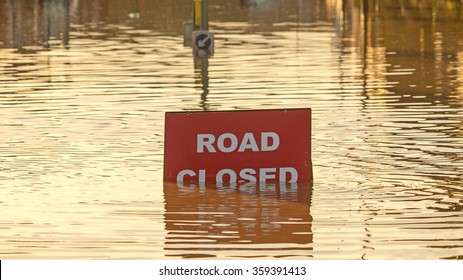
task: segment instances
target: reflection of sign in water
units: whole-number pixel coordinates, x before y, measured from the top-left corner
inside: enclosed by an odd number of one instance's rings
[[[193,31],[193,38],[194,48],[202,50],[211,50],[213,46],[213,34],[207,31],[203,30],[196,30],[198,31]]]
[[[276,256],[310,256],[313,237],[311,228],[312,218],[310,214],[310,203],[311,187],[292,184],[282,186],[271,184],[260,186],[253,184],[238,185],[222,187],[207,187],[203,189],[193,186],[178,187],[174,184],[166,183],[164,187],[165,207],[165,228],[167,232],[165,243],[166,254],[173,256],[215,256],[219,255]]]
[[[225,182],[237,183],[256,182],[309,182],[311,178],[311,141],[310,137],[311,123],[311,109],[294,109],[290,110],[233,111],[182,113],[166,113],[165,136],[164,181],[182,183],[187,181],[220,183]]]

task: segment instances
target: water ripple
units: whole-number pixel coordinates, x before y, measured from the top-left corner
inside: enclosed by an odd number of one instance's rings
[[[347,1],[344,10],[341,1],[270,1],[251,7],[220,0],[211,7],[211,27],[215,34],[215,55],[207,60],[194,59],[192,50],[183,46],[181,24],[191,16],[190,1],[171,2],[147,1],[139,19],[129,18],[127,9],[116,5],[95,13],[71,0],[69,26],[56,24],[46,28],[32,26],[33,10],[25,6],[18,12],[5,2],[0,5],[5,15],[22,13],[22,25],[2,24],[0,30],[0,188],[2,258],[116,258],[224,258],[407,259],[461,259],[463,244],[463,191],[461,175],[463,171],[463,97],[462,78],[463,44],[460,37],[461,15],[449,6],[424,1],[416,8],[411,0],[399,3],[380,3],[366,15],[362,8]],[[241,188],[233,189],[164,186],[162,181],[164,129],[164,113],[168,111],[297,108],[312,107],[314,187],[286,188]],[[406,3],[404,13],[397,14],[397,6]]]

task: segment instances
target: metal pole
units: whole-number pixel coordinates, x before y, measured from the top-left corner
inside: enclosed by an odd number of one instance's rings
[[[208,0],[202,0],[202,4],[201,9],[202,18],[201,29],[204,30],[208,30]]]
[[[202,0],[193,0],[193,20],[194,30],[199,30],[203,29],[202,26]]]

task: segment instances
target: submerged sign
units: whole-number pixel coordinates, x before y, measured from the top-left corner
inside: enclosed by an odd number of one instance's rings
[[[192,112],[179,112],[165,113],[164,181],[182,183],[186,182],[209,183],[286,182],[308,182],[312,178],[311,169],[311,109],[285,109],[283,110]]]

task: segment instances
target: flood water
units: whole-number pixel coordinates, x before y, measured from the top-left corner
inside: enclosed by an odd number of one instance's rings
[[[209,0],[209,25],[215,36],[214,55],[208,59],[195,59],[191,48],[183,46],[182,24],[192,18],[192,0],[117,0],[0,0],[0,259],[158,259],[193,258],[233,259],[254,258],[341,259],[463,259],[463,4],[459,1],[405,0],[401,1],[375,0],[265,0],[249,1]],[[312,108],[312,157],[314,173],[313,186],[214,187],[203,189],[192,186],[180,187],[162,182],[163,168],[164,114],[169,111],[263,109],[274,108]]]

